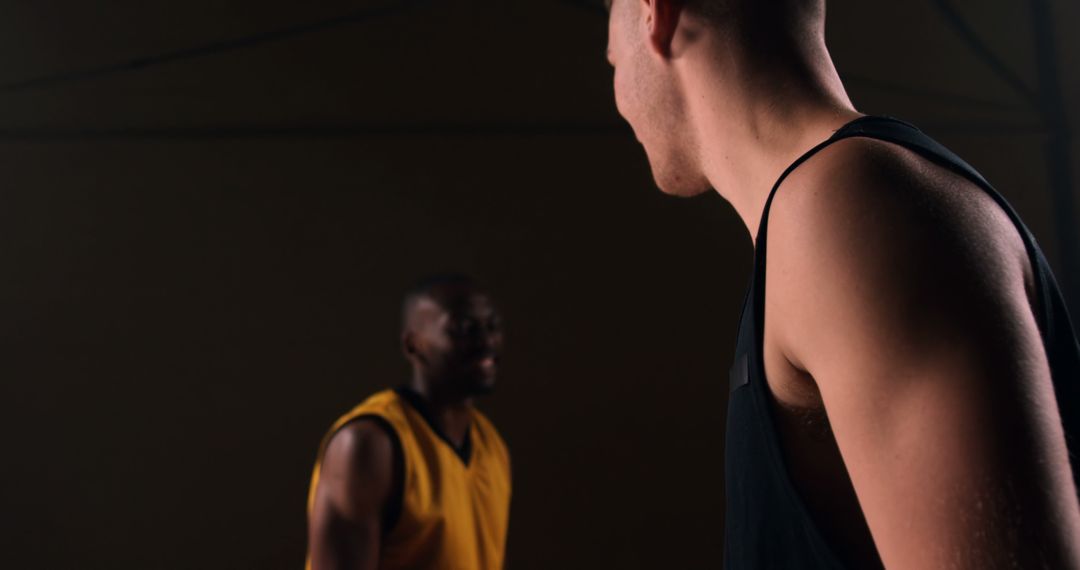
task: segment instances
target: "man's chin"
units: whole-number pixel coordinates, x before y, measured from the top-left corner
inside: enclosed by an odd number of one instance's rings
[[[712,189],[709,182],[703,175],[694,175],[694,172],[685,161],[671,159],[662,161],[654,159],[652,155],[646,152],[655,185],[665,194],[678,197],[693,197]]]
[[[687,198],[697,196],[712,189],[707,182],[695,182],[687,178],[676,175],[661,175],[658,173],[654,175],[654,182],[662,193],[671,196]]]
[[[495,392],[495,382],[493,378],[492,380],[483,381],[470,387],[470,392],[472,396],[485,396]]]
[[[492,374],[481,374],[474,377],[465,379],[461,385],[464,392],[471,396],[482,396],[490,394],[494,391],[496,383],[496,377]]]

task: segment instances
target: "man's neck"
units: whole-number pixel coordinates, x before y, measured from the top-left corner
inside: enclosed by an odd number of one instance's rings
[[[439,430],[457,447],[461,447],[465,440],[471,420],[472,408],[472,398],[463,396],[446,394],[430,388],[430,384],[420,377],[414,377],[410,383],[409,388],[423,398],[435,427]]]
[[[709,50],[699,50],[697,57],[688,57],[684,63],[688,93],[702,93],[703,97],[690,99],[690,115],[700,149],[699,164],[713,188],[732,204],[755,241],[765,203],[773,185],[786,168],[807,151],[826,139],[842,126],[860,115],[851,104],[823,44],[817,56],[805,56],[809,61],[797,68],[763,71],[760,65],[755,68],[734,58],[709,55]]]

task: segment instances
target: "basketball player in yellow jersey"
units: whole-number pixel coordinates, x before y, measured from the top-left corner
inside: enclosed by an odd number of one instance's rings
[[[492,424],[473,407],[473,398],[493,390],[502,339],[499,317],[488,298],[465,276],[441,276],[424,281],[405,296],[402,345],[413,371],[412,380],[403,387],[374,394],[335,423],[321,444],[309,495],[309,570],[495,570],[502,567],[511,493],[510,463],[506,446]]]

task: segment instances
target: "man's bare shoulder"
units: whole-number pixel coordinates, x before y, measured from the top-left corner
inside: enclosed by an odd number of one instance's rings
[[[393,488],[394,472],[394,445],[391,435],[377,418],[366,416],[349,421],[334,432],[324,450],[318,482],[314,494],[309,520],[310,568],[339,568],[344,567],[377,568],[379,545],[386,505]]]
[[[846,252],[842,259],[850,263],[872,262],[888,255],[889,261],[917,263],[920,268],[937,262],[1010,278],[1003,262],[1012,267],[1027,257],[1018,230],[993,198],[968,179],[907,149],[894,144],[863,138],[849,138],[832,144],[807,161],[790,175],[776,195],[769,222],[769,255],[831,256]]]
[[[785,217],[834,227],[866,220],[882,223],[907,221],[923,223],[920,230],[960,228],[967,232],[996,231],[1002,222],[1011,227],[1007,216],[989,195],[963,176],[908,149],[891,143],[854,136],[829,145],[792,172],[784,182],[774,202],[771,220]]]
[[[767,298],[781,314],[800,314],[797,308],[829,295],[865,304],[863,310],[896,312],[889,321],[926,315],[954,315],[961,306],[973,311],[1024,301],[1031,281],[1030,264],[1018,230],[992,197],[965,178],[898,145],[862,138],[853,138],[831,144],[794,171],[778,192],[769,218]],[[783,338],[788,345],[797,341],[793,336],[810,334],[794,325]],[[770,321],[774,329],[788,327],[787,319]]]
[[[388,426],[377,418],[369,416],[365,416],[352,420],[344,425],[333,434],[327,444],[323,460],[323,478],[328,479],[338,478],[342,481],[359,481],[369,477],[379,480],[389,479],[392,470],[395,450],[393,437]]]

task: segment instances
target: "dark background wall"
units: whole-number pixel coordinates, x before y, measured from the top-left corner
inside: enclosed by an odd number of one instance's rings
[[[367,394],[405,378],[396,338],[399,294],[419,275],[444,268],[471,272],[487,283],[506,314],[508,345],[499,393],[481,404],[502,430],[515,456],[515,488],[508,565],[511,569],[719,567],[722,527],[722,442],[728,361],[751,254],[749,238],[731,209],[714,194],[681,201],[655,191],[643,154],[613,111],[604,15],[560,0],[250,2],[38,2],[0,1],[0,336],[1,362],[0,565],[27,568],[296,568],[303,562],[306,488],[316,444],[331,420]],[[1033,24],[1031,1],[961,2],[954,21],[947,2],[830,1],[829,44],[859,108],[912,119],[976,164],[1015,203],[1060,269],[1077,241],[1072,206],[1080,158],[1076,144],[1055,155],[1054,137],[1077,128],[1079,44],[1065,26],[1080,19],[1076,2],[1050,1],[1051,36]],[[1054,37],[1049,67],[1041,66],[1037,38]],[[966,40],[965,24],[986,46]]]

